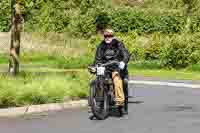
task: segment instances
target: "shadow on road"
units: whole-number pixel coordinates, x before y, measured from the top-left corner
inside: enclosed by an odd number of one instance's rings
[[[145,102],[143,101],[130,101],[127,103],[132,104],[141,104]]]
[[[108,119],[110,117],[114,117],[119,118],[120,117],[119,110],[118,112],[115,108],[114,111],[112,108],[112,111],[110,111]],[[143,101],[132,101],[134,100],[131,101],[130,99],[128,103],[131,104],[141,104],[145,102]],[[97,120],[95,116],[92,115],[88,117],[90,118],[88,119],[93,120]],[[90,110],[89,113],[92,113]]]
[[[164,109],[165,112],[181,112],[179,111],[183,112],[186,111],[199,112],[199,111],[195,106],[187,105],[182,105],[178,106],[179,105],[175,106],[166,106]]]

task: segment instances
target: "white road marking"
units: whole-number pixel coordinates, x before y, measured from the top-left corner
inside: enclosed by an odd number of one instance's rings
[[[166,86],[177,87],[192,88],[200,88],[200,84],[193,84],[179,83],[168,82],[154,81],[150,81],[136,80],[130,80],[129,83],[132,84],[138,84],[153,85]]]

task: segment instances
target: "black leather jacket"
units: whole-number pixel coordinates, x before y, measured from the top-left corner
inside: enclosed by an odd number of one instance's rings
[[[120,74],[123,79],[125,78],[128,79],[128,67],[127,65],[129,61],[129,54],[128,50],[124,47],[124,44],[116,39],[113,39],[112,43],[110,45],[106,44],[103,40],[97,48],[94,64],[94,65],[100,63],[105,63],[111,60],[114,60],[123,61],[126,65],[124,70],[120,70]],[[116,69],[113,65],[113,69],[115,69],[116,71]]]
[[[106,44],[103,40],[97,48],[95,59],[95,60],[94,64],[103,63],[105,63],[112,60],[122,61],[126,64],[128,64],[129,58],[129,54],[128,50],[124,47],[123,43],[117,40],[118,39],[112,39],[114,40],[110,43],[112,44]]]

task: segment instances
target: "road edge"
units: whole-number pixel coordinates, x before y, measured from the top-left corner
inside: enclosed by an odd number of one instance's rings
[[[42,104],[40,105],[33,105],[21,107],[15,107],[3,109],[0,109],[0,117],[14,117],[22,115],[32,114],[35,113],[39,113],[53,111],[62,111],[62,110],[75,108],[86,107],[88,103],[88,101],[86,100],[81,100],[77,101],[72,101],[61,103]]]
[[[80,100],[76,101],[72,101],[61,103],[41,104],[43,105],[33,105],[21,107],[17,107],[2,109],[0,109],[0,117],[14,117],[22,115],[32,114],[35,113],[39,113],[51,111],[62,111],[62,110],[74,108],[87,107],[88,103],[88,101],[86,100]],[[200,84],[190,84],[184,83],[166,82],[157,81],[139,80],[130,80],[129,83],[132,84],[140,84],[147,85],[164,86],[176,87],[191,88],[199,88],[200,90]]]

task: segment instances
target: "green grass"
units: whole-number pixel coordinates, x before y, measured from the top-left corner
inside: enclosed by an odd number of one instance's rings
[[[94,77],[88,73],[86,69],[53,69],[42,69],[40,70],[36,69],[32,69],[26,70],[26,73],[22,71],[17,77],[13,77],[5,74],[0,74],[0,108],[29,105],[34,104],[56,103],[63,102],[65,96],[72,98],[76,97],[83,98],[87,97],[88,95],[89,83]],[[143,69],[131,66],[129,68],[129,72],[131,76],[140,76],[157,78],[162,79],[171,79],[200,80],[200,72],[196,72],[185,69],[186,70],[175,70],[155,69],[147,68]]]
[[[32,73],[26,73],[22,72],[19,76],[15,77],[13,77],[6,75],[0,75],[0,108],[5,107],[16,106],[20,106],[34,104],[39,104],[52,103],[63,102],[63,100],[65,96],[73,98],[73,97],[77,97],[82,98],[87,97],[88,93],[89,83],[89,79],[91,79],[91,77],[88,73],[83,71],[84,72],[79,73],[75,72],[59,73],[46,74]]]
[[[160,62],[155,60],[156,61],[145,61],[133,62],[129,63],[129,69],[130,75],[138,75],[148,77],[156,77],[162,79],[174,79],[191,80],[200,80],[200,64],[198,64],[192,65],[186,68],[177,70],[175,69],[170,69],[172,70],[166,69],[161,67]]]
[[[35,66],[40,65],[40,66],[42,65],[50,67],[65,69],[85,68],[91,63],[93,62],[93,58],[90,57],[92,56],[84,55],[76,57],[64,56],[60,55],[56,55],[38,54],[32,54],[34,55],[28,54],[30,55],[22,55],[20,58],[21,62],[19,63],[24,64],[28,64],[31,66],[31,65]],[[9,57],[1,55],[3,56],[0,56],[0,64],[8,64],[8,58]]]
[[[35,54],[31,56],[23,56],[23,59],[22,64],[29,64],[27,68],[25,66],[24,70],[26,71],[33,72],[53,72],[55,71],[60,72],[64,72],[73,70],[71,71],[82,69],[80,70],[84,70],[87,66],[93,62],[93,57],[89,56],[74,57],[70,57],[47,55],[39,55]],[[129,70],[132,76],[133,75],[140,75],[153,77],[157,77],[167,79],[183,79],[196,80],[200,80],[200,64],[198,64],[192,65],[184,69],[178,70],[173,70],[163,69],[161,66],[159,61],[153,60],[155,61],[139,61],[133,62],[132,60],[129,64]],[[34,67],[40,65],[44,65],[45,67],[40,68]]]
[[[148,77],[154,77],[162,79],[171,79],[194,80],[200,80],[200,64],[198,64],[192,65],[184,69],[178,69],[180,70],[172,69],[171,70],[162,68],[159,61],[140,61],[138,62],[133,62],[129,63],[129,71],[130,75],[138,75]]]
[[[170,70],[160,69],[156,70],[150,69],[140,69],[130,68],[129,71],[130,75],[134,76],[138,75],[146,77],[155,77],[161,79],[173,79],[190,80],[200,80],[200,72],[196,72],[187,70]]]
[[[196,64],[189,66],[187,69],[187,70],[195,72],[200,72],[200,64]]]
[[[159,61],[155,60],[156,61],[151,60],[153,61],[142,61],[130,62],[129,65],[130,68],[139,69],[145,70],[146,69],[157,70],[162,68]]]
[[[0,64],[4,64],[8,63],[8,56],[4,54],[0,54]]]

